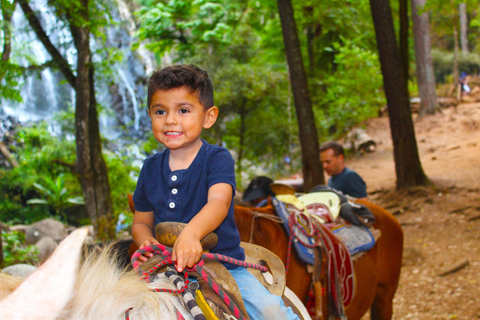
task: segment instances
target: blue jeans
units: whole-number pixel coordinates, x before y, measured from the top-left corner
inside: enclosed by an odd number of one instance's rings
[[[271,294],[254,276],[250,274],[246,268],[242,267],[231,270],[229,270],[236,281],[244,301],[246,310],[251,320],[264,320],[268,319],[277,320],[289,319],[294,320],[299,318],[290,308],[285,306],[281,297]]]

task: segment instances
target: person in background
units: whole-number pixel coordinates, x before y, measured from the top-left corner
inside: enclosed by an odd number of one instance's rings
[[[323,143],[320,147],[320,156],[324,171],[330,176],[328,183],[328,186],[340,191],[345,194],[357,198],[367,198],[366,184],[362,178],[354,171],[346,167],[344,163],[345,158],[343,146],[337,142],[333,141]]]
[[[466,73],[464,72],[463,71],[459,78],[460,90],[461,94],[460,98],[464,96],[463,95],[467,94],[471,91],[469,86],[468,85],[468,80],[469,80]]]

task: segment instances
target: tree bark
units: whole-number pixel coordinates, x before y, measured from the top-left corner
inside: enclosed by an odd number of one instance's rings
[[[431,53],[430,31],[429,18],[429,12],[423,12],[420,16],[418,11],[423,9],[427,0],[411,0],[413,25],[414,41],[415,46],[416,68],[417,80],[421,102],[420,107],[420,116],[428,114],[434,114],[439,108],[436,92],[436,88],[433,65],[433,61]]]
[[[300,43],[298,38],[291,0],[277,0],[282,28],[284,42],[289,70],[290,81],[291,83],[299,128],[299,136],[301,145],[302,153],[303,176],[304,182],[304,191],[307,192],[315,186],[319,184],[324,184],[323,169],[320,162],[318,137],[308,84],[307,78],[300,48]]]
[[[1,62],[6,62],[9,60],[11,52],[11,21],[15,8],[15,0],[11,3],[6,0],[0,0],[0,9],[2,12],[2,18],[3,44],[3,48],[1,58]]]
[[[399,0],[399,19],[400,23],[399,40],[400,54],[405,75],[408,82],[409,74],[409,54],[408,33],[409,29],[408,8],[408,0]]]
[[[387,101],[395,164],[395,169],[397,178],[396,185],[397,190],[418,185],[425,185],[429,182],[423,171],[419,158],[414,129],[410,108],[408,88],[406,78],[397,45],[393,23],[391,9],[389,0],[370,0],[371,10],[376,33],[376,37],[383,78],[385,92]]]
[[[460,3],[459,6],[460,29],[460,39],[462,53],[463,52],[469,53],[468,44],[468,20],[467,16],[466,3]]]
[[[95,95],[94,76],[94,71],[89,43],[90,31],[87,24],[77,25],[76,19],[69,14],[68,18],[77,53],[76,107],[75,120],[77,156],[75,166],[82,188],[88,213],[96,229],[98,238],[105,239],[113,237],[114,233],[112,221],[113,215],[113,206],[111,198],[111,192],[108,179],[108,169],[102,155],[101,139],[98,120],[97,104]],[[82,8],[78,12],[84,21],[89,21],[88,9],[90,0],[81,0]]]

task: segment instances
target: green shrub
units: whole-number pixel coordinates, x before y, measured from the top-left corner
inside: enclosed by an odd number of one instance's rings
[[[453,52],[449,52],[443,51],[439,49],[432,49],[432,57],[434,66],[434,70],[435,78],[437,83],[443,83],[448,82],[448,76],[453,73],[453,59],[454,55]],[[474,74],[478,74],[480,67],[480,56],[476,53],[470,53],[460,52],[458,59],[458,65],[459,73],[464,72],[471,75]]]
[[[376,115],[378,111],[386,102],[383,90],[383,84],[380,66],[378,61],[378,57],[376,53],[356,45],[353,41],[342,39],[342,44],[338,43],[334,43],[335,57],[335,62],[337,65],[337,69],[335,73],[325,78],[325,82],[327,90],[321,102],[322,106],[316,115],[321,128],[325,130],[334,126],[337,134],[348,132],[351,128],[365,120]]]
[[[25,237],[24,233],[18,231],[14,231],[8,232],[2,231],[2,235],[4,258],[4,266],[7,266],[20,263],[24,263],[33,265],[38,264],[38,249],[34,246],[25,244]]]

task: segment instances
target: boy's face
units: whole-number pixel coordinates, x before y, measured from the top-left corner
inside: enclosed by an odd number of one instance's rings
[[[171,150],[177,150],[183,148],[189,148],[194,149],[201,145],[200,135],[203,128],[209,129],[216,121],[218,114],[218,107],[212,107],[205,110],[195,94],[190,93],[186,87],[180,87],[168,90],[158,90],[152,96],[148,112],[152,122],[152,129],[154,137],[161,143]]]

